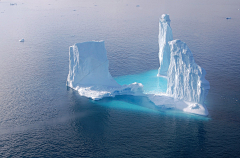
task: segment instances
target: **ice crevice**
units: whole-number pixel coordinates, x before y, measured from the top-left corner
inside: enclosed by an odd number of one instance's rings
[[[172,30],[170,26],[171,21],[168,14],[163,14],[159,21],[159,34],[158,38],[159,46],[159,63],[160,65],[157,76],[167,78],[168,82],[166,93],[144,94],[143,87],[144,85],[135,82],[128,85],[120,85],[115,81],[109,72],[109,60],[108,62],[104,41],[93,41],[73,44],[75,45],[69,47],[69,70],[66,85],[77,91],[81,95],[96,100],[98,100],[104,97],[113,97],[117,95],[129,95],[144,96],[148,97],[150,101],[156,105],[169,109],[177,109],[185,112],[208,116],[208,111],[204,103],[206,97],[210,88],[209,82],[205,79],[206,71],[195,63],[192,53],[186,44],[180,40],[173,40]]]

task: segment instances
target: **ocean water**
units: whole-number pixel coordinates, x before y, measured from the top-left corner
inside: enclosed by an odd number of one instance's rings
[[[72,0],[68,1],[60,0],[37,1],[25,0],[0,0],[0,157],[239,157],[240,151],[240,54],[240,0],[209,0],[184,0],[180,1],[176,0],[169,1],[165,0],[153,1],[135,0],[131,1],[123,0]],[[145,92],[166,90],[166,84],[156,87],[150,83],[156,82],[167,83],[164,79],[155,78],[153,75],[159,67],[158,54],[158,20],[162,13],[170,14],[173,38],[185,41],[193,54],[196,63],[205,69],[207,73],[206,78],[210,83],[211,88],[206,99],[206,105],[210,115],[206,117],[186,113],[171,109],[165,109],[156,106],[145,97],[127,96],[118,96],[114,98],[105,98],[99,101],[94,101],[81,96],[73,90],[66,87],[66,80],[68,72],[68,48],[75,43],[94,40],[104,40],[108,54],[110,74],[121,84],[142,81],[145,86]],[[25,42],[19,42],[20,38],[25,38]],[[227,21],[226,17],[232,17]]]

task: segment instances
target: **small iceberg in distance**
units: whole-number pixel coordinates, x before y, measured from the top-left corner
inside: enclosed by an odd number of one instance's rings
[[[24,39],[23,38],[18,41],[20,42],[24,42]]]

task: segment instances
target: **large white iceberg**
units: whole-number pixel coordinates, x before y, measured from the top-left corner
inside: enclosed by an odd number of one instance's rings
[[[95,100],[100,99],[104,97],[113,97],[116,95],[142,95],[143,90],[142,89],[143,85],[139,83],[135,83],[128,85],[121,86],[114,80],[109,72],[108,68],[109,66],[109,62],[107,58],[105,46],[103,41],[92,41],[90,42],[78,43],[73,45],[69,47],[69,73],[67,79],[66,85],[72,88],[77,91],[81,95]]]
[[[167,76],[168,69],[170,62],[170,48],[168,42],[173,40],[172,30],[170,26],[170,19],[168,14],[163,14],[160,19],[159,22],[159,34],[158,38],[159,48],[159,60],[160,66],[158,70],[158,76]]]
[[[173,40],[171,27],[170,26],[170,20],[169,15],[163,14],[159,22],[159,57],[160,65],[157,76],[164,76],[168,79],[167,92],[165,93],[143,94],[143,84],[134,82],[133,84],[120,86],[112,77],[108,69],[109,63],[106,52],[105,46],[103,41],[94,41],[75,44],[69,48],[69,73],[67,79],[67,86],[72,88],[77,91],[81,95],[96,100],[105,97],[113,97],[116,95],[146,95],[155,105],[167,108],[172,108],[182,110],[186,112],[202,115],[208,115],[208,111],[204,104],[205,97],[206,97],[210,88],[209,82],[205,78],[206,73],[205,70],[195,63],[193,56],[191,52],[185,43],[179,40]]]

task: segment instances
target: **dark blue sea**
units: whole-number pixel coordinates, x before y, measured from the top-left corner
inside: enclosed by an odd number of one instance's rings
[[[26,0],[0,0],[0,157],[112,157],[185,157],[240,157],[240,0],[235,0],[148,0],[88,0],[44,0],[40,1]],[[186,113],[172,109],[164,109],[156,106],[145,97],[135,96],[118,96],[114,98],[107,98],[97,101],[82,97],[75,91],[65,86],[68,73],[69,46],[76,43],[94,40],[104,40],[109,61],[109,71],[113,77],[118,78],[123,76],[127,78],[137,74],[141,77],[149,73],[155,72],[159,68],[158,49],[158,31],[159,17],[165,13],[170,15],[174,39],[180,39],[186,43],[192,52],[196,63],[207,71],[206,79],[210,82],[211,88],[205,102],[209,113],[207,117]],[[24,37],[25,42],[18,42]],[[167,88],[165,84],[161,89]]]

